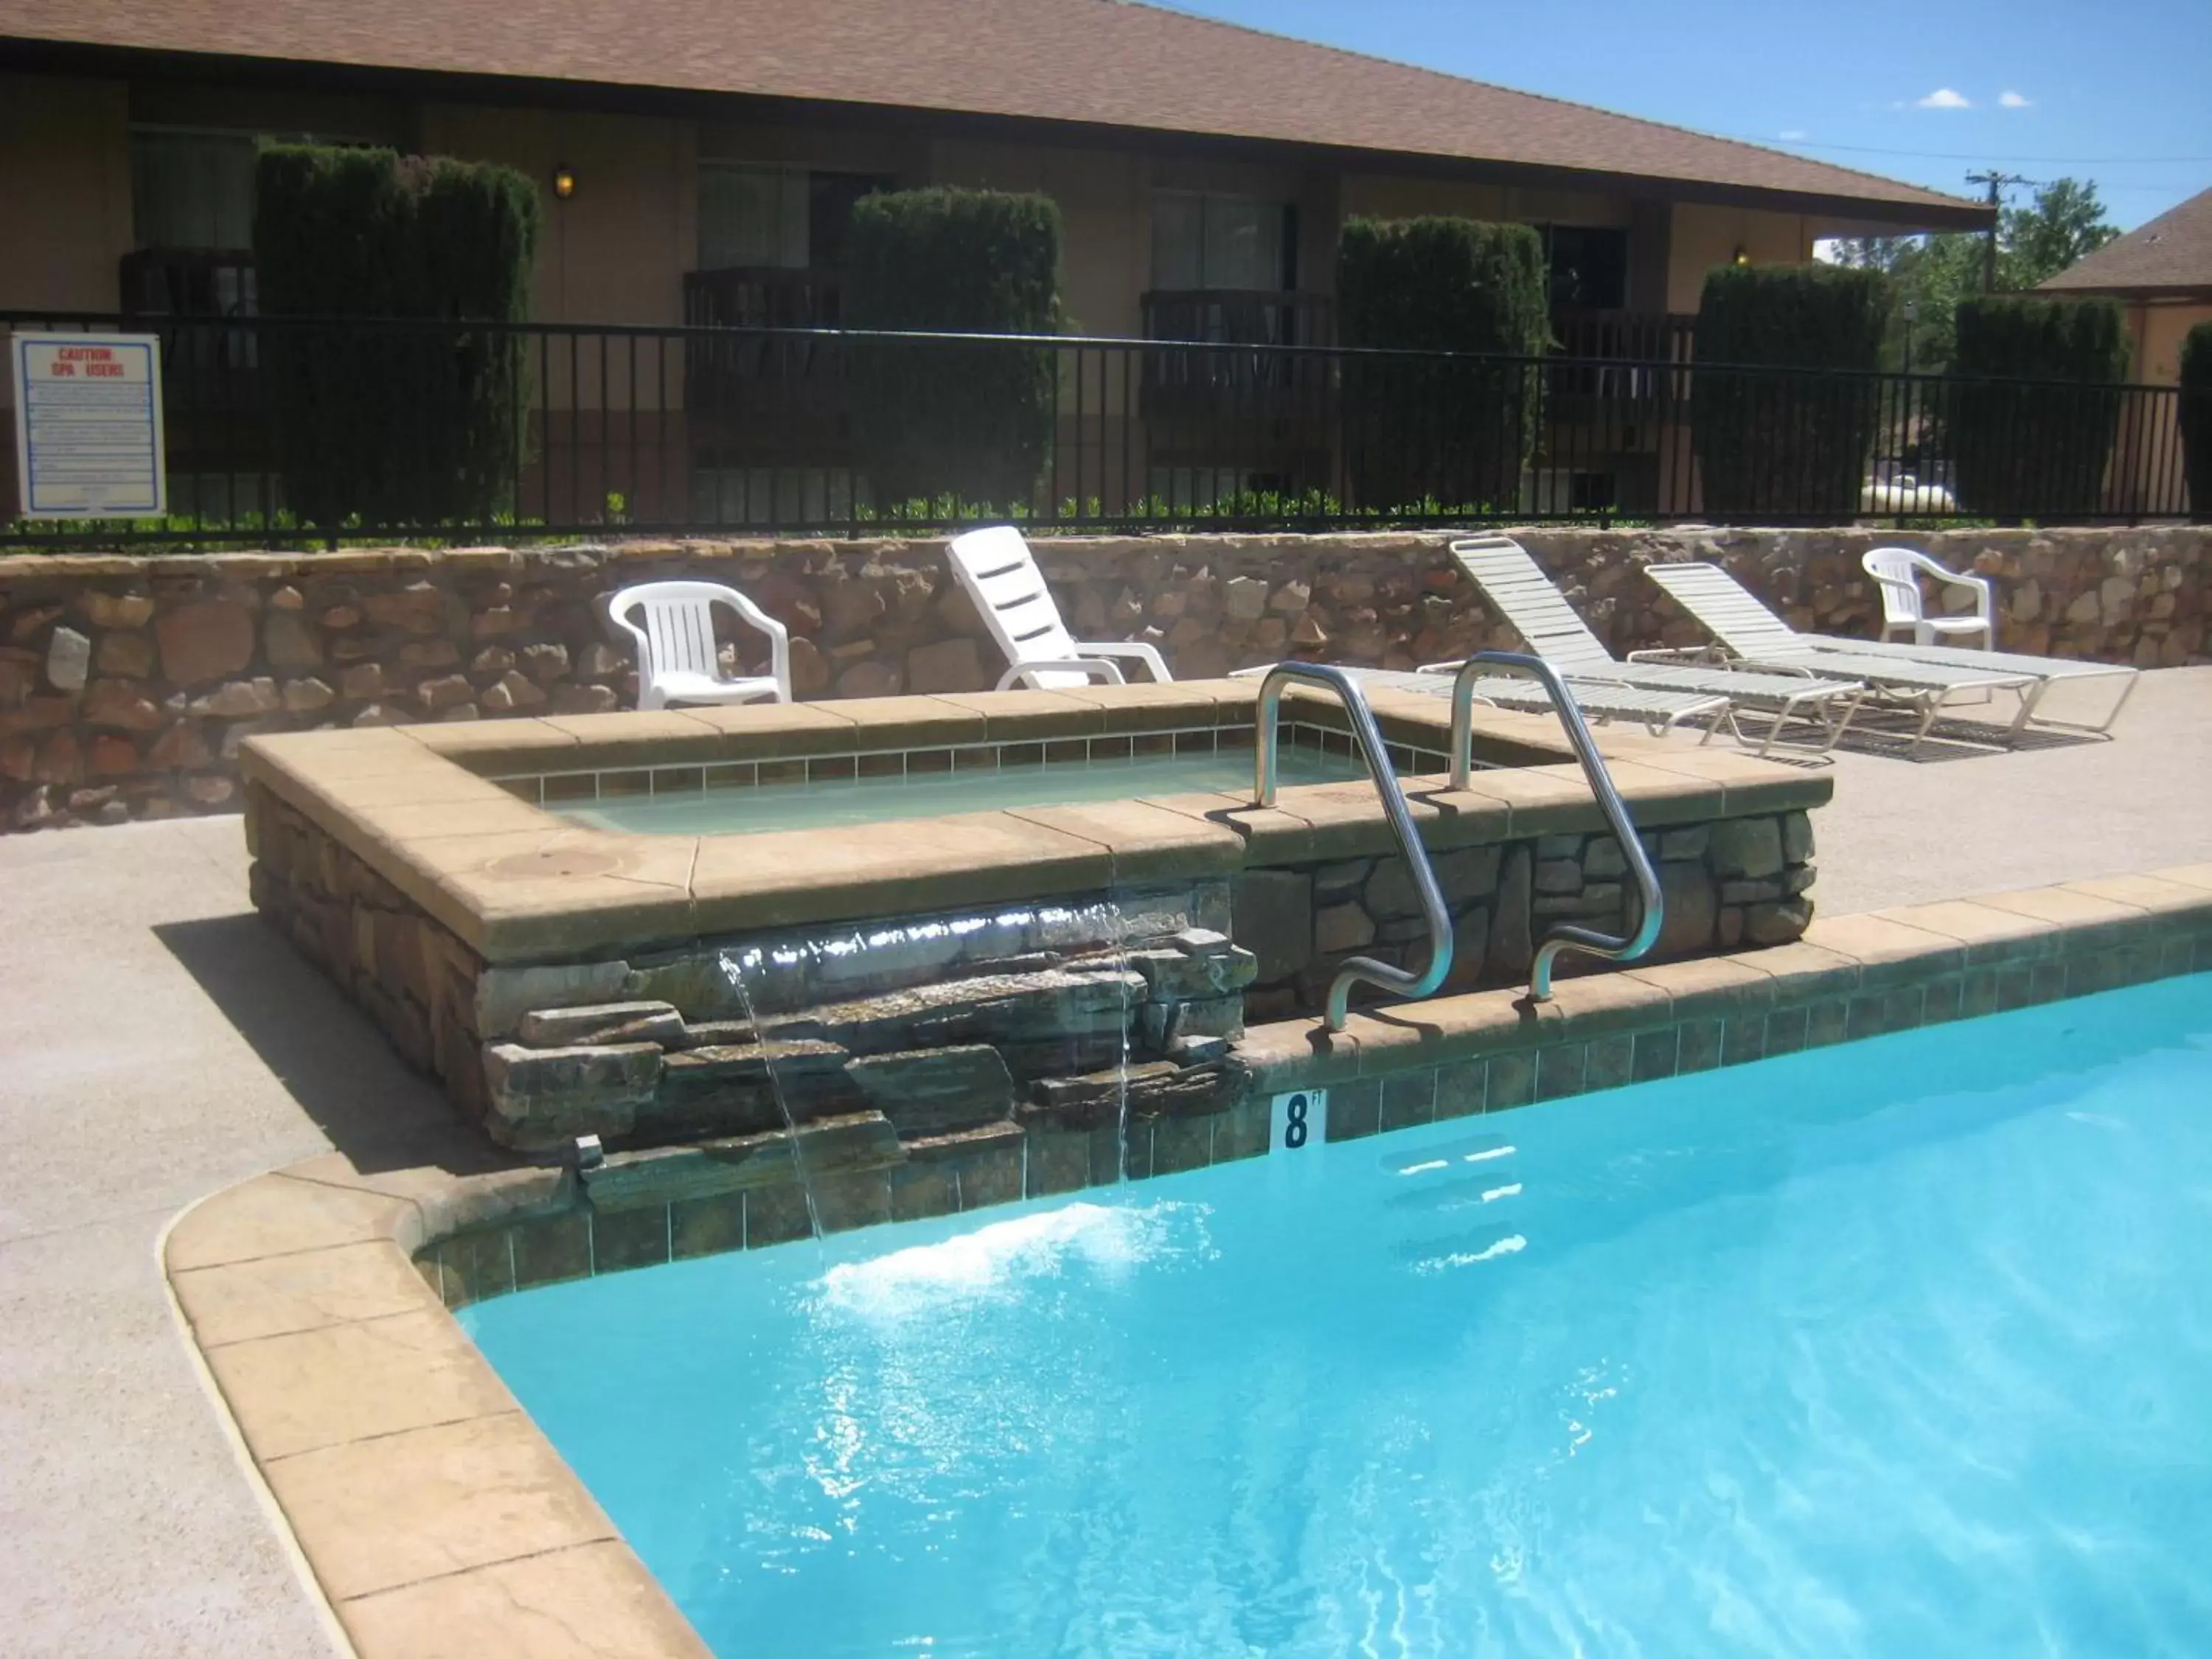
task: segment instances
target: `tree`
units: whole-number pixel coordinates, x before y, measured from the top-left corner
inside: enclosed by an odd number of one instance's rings
[[[1835,245],[1835,262],[1887,271],[1896,285],[1899,300],[1882,350],[1883,367],[1895,371],[1909,364],[1915,373],[1945,372],[1954,362],[1954,319],[1960,301],[1982,291],[1984,237],[1963,232],[1917,236],[1843,239]],[[2038,189],[2030,207],[2002,209],[1998,226],[1997,288],[2008,291],[2031,289],[2113,239],[2118,231],[2103,219],[2105,211],[2094,183],[2063,177]]]
[[[2029,209],[2005,208],[2000,216],[1998,282],[1999,288],[2015,291],[2033,288],[2108,243],[2120,233],[2104,218],[2105,210],[2094,184],[2063,177],[2038,190]]]

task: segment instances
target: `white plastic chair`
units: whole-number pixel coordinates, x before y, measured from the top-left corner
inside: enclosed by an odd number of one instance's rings
[[[1899,630],[1909,630],[1915,644],[1932,647],[1979,634],[1983,649],[1996,648],[1993,586],[1986,578],[1951,571],[1922,552],[1901,546],[1871,549],[1863,558],[1863,568],[1876,581],[1883,604],[1885,641]],[[1941,583],[1968,588],[1975,594],[1976,608],[1974,615],[1927,616],[1917,576],[1923,574]]]
[[[1156,647],[1146,642],[1075,642],[1069,634],[1024,539],[1014,526],[1000,525],[954,537],[946,549],[951,567],[1010,664],[994,688],[1002,691],[1019,683],[1036,690],[1068,689],[1092,683],[1127,684],[1117,659],[1143,663],[1155,682],[1169,682],[1172,678]]]
[[[793,702],[788,630],[736,589],[715,583],[678,580],[638,584],[620,590],[609,600],[609,617],[631,636],[636,648],[640,684],[639,708],[652,711],[678,702],[730,704],[764,698],[784,702]],[[726,679],[720,673],[712,611],[715,604],[727,605],[749,625],[768,635],[771,644],[771,674]]]

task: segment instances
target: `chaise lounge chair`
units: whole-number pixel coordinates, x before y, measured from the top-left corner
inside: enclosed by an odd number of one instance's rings
[[[999,526],[961,534],[948,544],[947,556],[955,574],[1010,664],[994,688],[1002,691],[1019,684],[1036,690],[1064,690],[1095,683],[1127,684],[1116,659],[1143,663],[1155,682],[1173,678],[1156,647],[1143,642],[1075,642],[1070,635],[1023,536],[1012,526]]]
[[[1795,631],[1724,571],[1709,564],[1649,566],[1646,572],[1740,659],[1775,651],[1812,653],[1800,659],[1814,672],[1848,673],[1876,684],[1879,676],[1856,665],[1871,662],[1905,674],[1923,671],[1977,675],[2025,683],[2002,688],[2019,691],[2021,705],[2005,736],[2009,742],[2030,724],[2107,737],[2141,674],[2132,666],[1933,644],[1880,641]],[[2040,705],[2054,687],[2098,679],[2120,679],[2121,693],[2100,721],[2059,720],[2039,714]]]
[[[1937,664],[1879,653],[1868,642],[1829,638],[1799,635],[1717,566],[1686,563],[1648,566],[1644,573],[1686,608],[1735,659],[1749,667],[1778,671],[1842,673],[1863,680],[1878,701],[1907,708],[1919,718],[1908,753],[1917,752],[1945,706],[1963,694],[2013,691],[2021,699],[2021,711],[2004,736],[2008,744],[2016,740],[2040,685],[2034,675],[1986,666],[1989,653],[1966,653],[1975,667]],[[1680,654],[1664,652],[1632,653],[1636,661]]]
[[[1755,748],[1762,757],[1778,747],[1802,755],[1825,757],[1841,738],[1867,692],[1862,682],[1800,672],[1759,672],[1700,665],[1617,659],[1577,613],[1527,551],[1510,535],[1486,535],[1452,542],[1450,554],[1495,609],[1536,653],[1573,678],[1578,695],[1587,681],[1612,681],[1642,689],[1724,697],[1729,702],[1728,725],[1739,743],[1750,743],[1737,720],[1738,709],[1753,709],[1772,716],[1772,724]],[[1820,735],[1814,743],[1786,743],[1783,734],[1792,721],[1809,723]]]

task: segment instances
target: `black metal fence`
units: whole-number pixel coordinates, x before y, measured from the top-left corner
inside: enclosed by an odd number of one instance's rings
[[[165,520],[88,525],[16,518],[12,434],[0,483],[0,542],[20,546],[372,539],[474,540],[620,533],[884,533],[1008,518],[1046,529],[1370,527],[1541,520],[1834,524],[1857,520],[2103,522],[2181,517],[2190,512],[2174,389],[1786,370],[1599,355],[1516,359],[1257,343],[873,334],[812,330],[0,313],[7,329],[131,330],[161,337],[171,512]],[[877,367],[908,353],[956,383],[964,354],[996,353],[978,384],[1024,384],[1046,429],[1035,483],[1021,500],[965,500],[954,482],[930,498],[879,499],[866,447],[882,420],[855,422],[857,360]],[[307,426],[360,447],[362,471],[382,477],[381,509],[302,520],[298,435]],[[410,498],[443,503],[434,520],[391,507],[415,473],[434,483]],[[1004,374],[1008,349],[1034,353],[1039,377]],[[348,364],[354,378],[297,372],[319,357]],[[503,420],[456,410],[489,397],[507,404]],[[325,441],[316,499],[335,500]]]

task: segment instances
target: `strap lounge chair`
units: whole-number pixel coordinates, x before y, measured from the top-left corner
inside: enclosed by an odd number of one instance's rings
[[[1878,701],[1905,708],[1919,717],[1909,753],[1917,751],[1946,703],[1964,695],[2008,690],[2021,697],[2021,713],[2004,736],[2008,744],[2015,740],[2040,685],[2033,675],[1988,667],[1989,653],[1967,653],[1976,667],[1925,663],[1910,657],[1877,653],[1866,641],[1833,641],[1838,649],[1827,648],[1828,637],[1799,635],[1717,566],[1687,563],[1647,566],[1644,573],[1686,608],[1733,658],[1751,669],[1846,674],[1863,681]],[[1632,660],[1650,660],[1676,653],[1632,653]]]
[[[732,704],[765,698],[783,703],[793,701],[788,631],[738,591],[720,584],[692,580],[665,580],[635,585],[618,591],[609,601],[609,618],[633,639],[637,656],[641,710],[656,710],[675,703]],[[716,604],[728,605],[749,625],[769,637],[772,670],[768,676],[725,678],[720,674],[712,611]]]
[[[1737,720],[1737,710],[1749,708],[1770,714],[1773,721],[1755,747],[1762,757],[1777,747],[1812,757],[1826,757],[1841,738],[1867,692],[1862,682],[1800,672],[1756,672],[1709,665],[1618,660],[1576,612],[1528,552],[1510,535],[1487,535],[1452,542],[1450,553],[1491,605],[1538,654],[1574,679],[1578,697],[1584,681],[1611,681],[1642,689],[1723,697],[1729,701],[1728,725],[1739,743],[1750,743]],[[1811,743],[1784,743],[1785,729],[1796,721],[1808,722],[1818,735]]]
[[[1155,647],[1143,642],[1075,642],[1069,634],[1024,539],[1014,526],[1000,525],[953,538],[946,551],[953,572],[1010,664],[994,688],[1002,691],[1018,684],[1037,690],[1064,690],[1094,683],[1126,684],[1118,659],[1141,662],[1158,683],[1173,678]]]
[[[2106,737],[2140,678],[2140,671],[2128,665],[1917,642],[1875,641],[1829,635],[1796,633],[1719,567],[1694,564],[1650,566],[1646,571],[1738,657],[1748,654],[1715,623],[1727,619],[1731,633],[1817,653],[1806,665],[1814,672],[1848,673],[1875,684],[1875,676],[1836,659],[1874,660],[1910,672],[1914,666],[2017,678],[2028,683],[2007,739],[2031,725]],[[2118,681],[2118,696],[2100,720],[2057,720],[2040,712],[2045,699],[2056,687],[2096,680]]]

